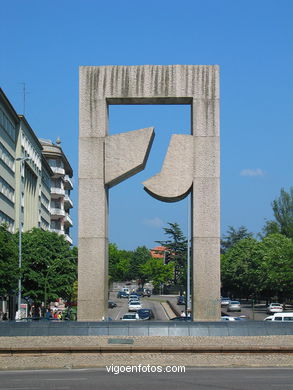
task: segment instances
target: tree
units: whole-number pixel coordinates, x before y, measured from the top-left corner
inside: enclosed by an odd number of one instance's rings
[[[146,280],[146,278],[144,274],[141,270],[141,266],[151,259],[151,255],[149,249],[144,246],[140,247],[137,247],[135,251],[132,252],[130,260],[130,279],[137,279],[139,280],[139,284],[143,287],[144,284]]]
[[[263,256],[260,263],[259,272],[259,284],[262,286],[263,294],[268,300],[273,297],[277,297],[282,302],[288,299],[292,299],[293,295],[293,240],[281,234],[273,234],[264,238],[260,244]]]
[[[8,295],[12,293],[16,294],[19,275],[18,260],[18,255],[17,246],[14,240],[13,234],[8,231],[6,225],[1,225],[0,228],[0,296],[4,296]]]
[[[70,300],[73,294],[74,282],[77,278],[77,248],[71,249],[69,245],[62,236],[55,233],[35,228],[29,232],[23,233],[22,238],[22,297],[31,299],[36,307],[40,306],[41,302],[46,303],[59,297]]]
[[[144,275],[145,280],[151,281],[156,289],[159,289],[162,285],[170,283],[173,277],[174,273],[174,262],[170,262],[169,264],[165,265],[162,259],[156,259],[152,258],[140,266],[141,270],[140,272]]]
[[[253,237],[253,233],[248,232],[247,228],[246,227],[242,225],[239,229],[235,229],[234,227],[230,226],[228,226],[227,234],[225,235],[221,241],[221,253],[223,254],[225,253],[239,241],[247,238],[251,238]]]
[[[267,221],[263,229],[264,234],[267,235],[275,233],[280,233],[288,237],[293,238],[293,187],[291,187],[288,193],[282,188],[280,192],[280,196],[272,202],[272,207],[275,219],[275,221]]]
[[[109,276],[112,281],[121,281],[128,280],[130,275],[130,261],[132,253],[131,251],[119,250],[116,244],[110,242],[109,247]]]
[[[263,256],[262,253],[262,249],[256,239],[252,238],[246,238],[235,243],[226,253],[221,255],[221,277],[223,289],[226,292],[231,294],[239,298],[259,295],[261,287],[259,280],[259,268],[260,262]]]
[[[170,262],[174,262],[175,269],[175,273],[174,282],[178,282],[181,284],[185,284],[186,278],[187,249],[187,240],[178,224],[168,222],[169,228],[163,228],[166,235],[170,237],[170,240],[160,241],[155,241],[165,247],[168,252],[168,258]]]

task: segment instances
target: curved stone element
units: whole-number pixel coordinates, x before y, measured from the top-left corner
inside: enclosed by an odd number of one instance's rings
[[[154,128],[152,127],[141,129],[105,137],[105,185],[109,187],[109,188],[114,186],[125,180],[144,169],[146,164],[154,137]]]
[[[191,135],[173,134],[171,139],[161,172],[144,182],[144,189],[152,196],[162,201],[169,202],[175,202],[180,200],[187,196],[191,189],[193,178],[193,136]]]

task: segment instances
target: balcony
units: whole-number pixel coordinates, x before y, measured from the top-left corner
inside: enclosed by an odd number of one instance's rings
[[[64,221],[64,225],[68,227],[69,226],[73,226],[73,222],[69,214],[67,212],[65,215]]]
[[[64,209],[58,208],[54,208],[52,206],[50,210],[52,219],[57,219],[61,217],[64,217],[65,216],[65,212]]]
[[[54,232],[60,235],[64,235],[65,234],[63,230],[55,228],[51,228],[50,231],[53,232]]]
[[[65,175],[65,169],[61,167],[59,167],[51,166],[51,168],[53,172],[55,177],[60,177]]]
[[[67,234],[65,234],[65,240],[70,243],[71,246],[73,242],[73,241],[71,237]]]
[[[68,175],[65,175],[64,178],[64,188],[67,190],[72,190],[73,188],[73,184],[71,180]]]
[[[73,208],[73,203],[69,196],[67,195],[65,195],[64,200],[64,208],[66,209]]]
[[[61,188],[57,187],[51,187],[51,196],[52,198],[56,198],[57,196],[57,198],[65,196],[65,190]]]

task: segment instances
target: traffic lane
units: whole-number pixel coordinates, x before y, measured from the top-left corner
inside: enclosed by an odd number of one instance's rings
[[[249,390],[253,389],[262,390],[287,390],[292,389],[293,377],[293,369],[279,368],[192,368],[185,367],[185,372],[179,372],[180,364],[170,367],[176,368],[178,372],[166,372],[166,367],[151,365],[140,365],[140,370],[148,370],[161,368],[163,372],[139,372],[139,361],[136,366],[127,366],[133,367],[134,373],[123,373],[117,374],[117,370],[122,370],[121,366],[112,365],[98,369],[48,370],[18,371],[0,371],[0,389],[11,390],[84,390],[94,390],[105,389],[118,390],[127,388],[129,390],[148,390],[152,387],[162,390],[171,390],[175,389],[188,390],[192,389],[201,390],[213,390],[218,389],[235,390],[236,388],[242,390]]]
[[[117,298],[117,295],[112,292],[110,294],[110,300],[114,301],[118,306],[112,309],[108,308],[108,316],[114,320],[120,320],[124,314],[128,312],[128,299],[122,298]],[[154,320],[163,321],[169,320],[169,319],[164,310],[160,302],[147,297],[143,298],[139,298],[143,308],[148,308],[153,310],[154,316]]]

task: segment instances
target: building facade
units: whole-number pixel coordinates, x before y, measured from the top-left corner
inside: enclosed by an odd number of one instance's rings
[[[57,140],[55,145],[51,140],[40,139],[43,149],[43,154],[53,172],[53,176],[51,178],[51,197],[50,201],[51,219],[50,226],[52,231],[65,236],[65,239],[72,245],[72,240],[70,236],[70,229],[73,225],[70,213],[71,208],[74,206],[70,196],[70,193],[73,188],[72,178],[73,172],[71,167],[60,145],[60,140]]]
[[[0,91],[0,224],[6,224],[10,232],[17,232],[22,226],[22,231],[28,231],[34,227],[38,227],[44,230],[51,230],[63,235],[68,242],[72,245],[72,240],[69,233],[70,228],[73,224],[70,215],[70,209],[74,206],[70,197],[70,192],[73,188],[71,179],[73,175],[72,169],[60,146],[54,145],[51,141],[39,140],[23,115],[18,115],[1,88]]]

